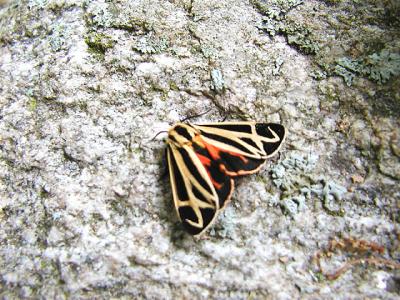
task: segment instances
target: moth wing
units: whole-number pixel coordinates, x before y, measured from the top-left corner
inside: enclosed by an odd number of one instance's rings
[[[215,123],[196,125],[192,125],[200,132],[202,141],[210,154],[213,160],[219,163],[219,169],[223,170],[228,176],[236,176],[250,174],[254,173],[259,170],[267,158],[273,156],[280,148],[286,136],[286,130],[282,125],[274,123],[236,122],[225,122],[221,123]]]
[[[191,146],[185,145],[178,147],[169,143],[167,150],[167,157],[173,196],[176,211],[186,230],[193,235],[199,235],[205,231],[214,221],[220,208],[221,200],[225,200],[229,198],[233,188],[233,180],[228,177],[223,173],[224,177],[217,177],[218,173],[212,172],[205,166]],[[225,187],[222,191],[229,189],[229,195],[224,196],[221,190],[221,186]],[[213,174],[214,178],[209,175]],[[218,185],[214,186],[215,182]]]

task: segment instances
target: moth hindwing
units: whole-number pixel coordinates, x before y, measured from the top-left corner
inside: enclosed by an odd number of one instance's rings
[[[286,130],[282,125],[273,123],[239,122],[223,122],[197,125],[182,123],[175,124],[169,131],[167,142],[167,158],[173,197],[176,211],[186,230],[193,235],[199,235],[206,231],[212,224],[221,210],[225,208],[231,197],[234,187],[233,177],[256,173],[265,162],[267,158],[277,153],[286,135]]]

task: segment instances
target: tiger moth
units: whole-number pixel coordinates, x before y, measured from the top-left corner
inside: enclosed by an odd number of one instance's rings
[[[195,236],[200,236],[212,225],[220,211],[224,209],[229,202],[234,188],[234,177],[255,173],[263,166],[267,159],[277,153],[285,139],[286,133],[284,126],[273,123],[241,122],[224,122],[197,125],[186,123],[177,123],[168,131],[167,146],[167,159],[173,198],[176,212],[186,231]]]

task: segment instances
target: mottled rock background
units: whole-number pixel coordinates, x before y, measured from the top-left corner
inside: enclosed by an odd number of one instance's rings
[[[379,298],[394,299],[400,296],[399,250],[400,110],[400,5],[398,1],[347,1],[169,0],[100,1],[48,0],[15,1],[0,2],[0,298],[78,298],[141,297],[151,299],[206,299]],[[247,119],[280,122],[288,128],[288,138],[279,156],[273,159],[258,174],[240,179],[230,205],[203,239],[195,240],[182,231],[173,208],[168,178],[164,176],[164,135],[154,136],[178,121],[203,112],[191,122]],[[334,238],[339,242],[350,236],[355,244],[321,259],[322,269],[313,260],[317,252],[326,254],[329,241]],[[328,276],[346,263],[364,259],[333,281]],[[367,240],[365,252],[357,248],[357,240]],[[381,252],[371,250],[372,242],[382,245]]]

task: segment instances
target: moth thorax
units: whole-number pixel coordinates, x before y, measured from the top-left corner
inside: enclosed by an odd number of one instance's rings
[[[187,144],[192,142],[196,134],[197,130],[195,129],[191,126],[188,124],[180,123],[171,128],[171,129],[168,136],[170,140],[171,140],[179,145]]]

